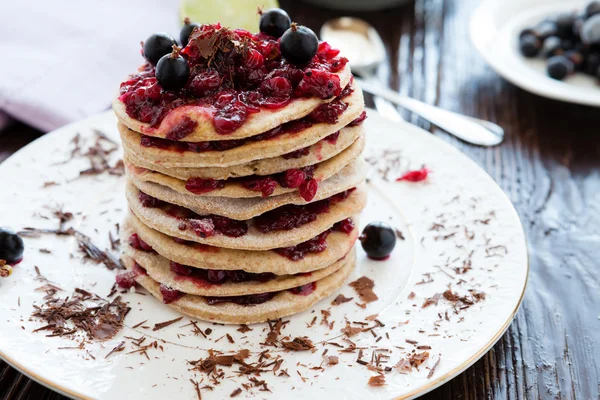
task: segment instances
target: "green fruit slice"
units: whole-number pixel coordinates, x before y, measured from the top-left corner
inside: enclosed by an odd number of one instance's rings
[[[258,8],[262,6],[264,10],[280,7],[277,0],[230,0],[226,1],[218,0],[182,0],[180,8],[180,12],[181,22],[186,16],[193,22],[201,24],[211,24],[219,22],[225,27],[234,28],[242,28],[254,33],[258,32],[259,28],[259,21]]]

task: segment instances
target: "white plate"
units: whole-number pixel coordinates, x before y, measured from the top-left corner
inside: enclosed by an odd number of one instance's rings
[[[286,353],[284,366],[292,376],[286,378],[263,374],[274,394],[251,390],[238,397],[305,399],[308,393],[312,399],[342,398],[379,399],[414,397],[441,385],[474,363],[496,342],[509,325],[521,302],[528,275],[527,249],[522,228],[513,206],[495,182],[476,164],[453,147],[412,125],[388,121],[370,110],[366,126],[368,130],[368,156],[373,161],[398,159],[390,174],[392,178],[424,164],[433,171],[425,183],[387,182],[380,178],[381,164],[372,169],[369,204],[362,218],[362,224],[376,220],[389,221],[402,231],[407,240],[400,241],[388,262],[369,261],[359,249],[357,269],[351,279],[366,275],[374,279],[379,300],[362,309],[352,302],[331,308],[330,321],[336,321],[333,331],[318,323],[307,329],[307,324],[329,306],[333,296],[321,302],[312,310],[293,316],[283,333],[292,337],[307,335],[318,343],[316,352]],[[46,337],[44,332],[31,332],[43,324],[30,318],[33,303],[41,304],[42,293],[33,290],[41,285],[35,278],[34,266],[38,266],[44,276],[66,290],[64,296],[77,286],[105,297],[114,281],[114,274],[100,265],[82,261],[73,238],[49,236],[26,239],[26,258],[9,279],[0,279],[0,356],[22,372],[45,385],[72,397],[106,399],[124,398],[133,399],[196,398],[190,378],[200,380],[204,375],[191,371],[186,361],[207,357],[205,349],[213,348],[225,351],[246,348],[258,353],[264,349],[260,344],[266,336],[266,324],[255,325],[244,341],[235,326],[224,327],[200,322],[200,326],[215,329],[209,340],[191,335],[187,320],[159,331],[129,328],[146,319],[149,326],[179,316],[152,297],[129,292],[125,297],[132,307],[122,334],[104,343],[86,343],[86,350],[96,358],[92,360],[85,351],[57,349],[75,345],[69,338]],[[75,179],[79,171],[88,165],[80,158],[65,164],[56,164],[69,156],[71,140],[78,131],[88,143],[95,127],[116,138],[115,119],[109,112],[59,129],[37,140],[0,165],[2,183],[0,217],[1,224],[18,229],[25,227],[56,228],[57,220],[42,218],[51,214],[51,207],[60,206],[76,215],[74,226],[91,236],[99,247],[108,248],[108,232],[125,216],[124,178],[107,175]],[[325,340],[337,340],[345,317],[356,322],[376,313],[385,326],[376,330],[379,342],[368,331],[352,338],[359,346],[392,348],[390,366],[414,348],[406,339],[430,346],[430,360],[408,375],[394,371],[386,374],[387,386],[372,388],[366,382],[374,373],[355,362],[357,354],[340,353],[340,363],[321,372],[309,368],[320,364],[323,348],[329,348],[329,354],[337,354],[337,347],[320,343]],[[486,292],[486,299],[455,315],[452,304],[442,298],[437,305],[422,308],[425,299],[448,289],[462,291],[472,288]],[[105,355],[127,336],[138,337],[142,335],[163,340],[164,351],[150,351],[150,362],[138,354],[115,353],[105,360]],[[203,399],[227,397],[246,377],[226,380],[212,392],[203,390]],[[455,272],[472,250],[472,269],[459,276]],[[340,291],[347,296],[357,296],[346,284]],[[229,332],[236,343],[216,339]],[[42,188],[45,181],[57,181],[60,185]],[[312,379],[305,384],[296,371]],[[440,360],[431,378],[428,371]],[[450,321],[440,318],[447,310]],[[433,222],[445,225],[432,230]],[[51,254],[41,253],[39,249],[51,249]]]
[[[569,77],[564,82],[547,77],[545,60],[538,58],[528,59],[521,55],[518,46],[518,40],[519,34],[523,29],[533,27],[545,18],[559,13],[580,10],[585,6],[588,0],[486,0],[476,9],[471,18],[470,27],[470,34],[472,42],[483,57],[496,72],[514,84],[524,89],[542,96],[564,101],[595,106],[600,106],[600,88],[595,78],[579,73]]]

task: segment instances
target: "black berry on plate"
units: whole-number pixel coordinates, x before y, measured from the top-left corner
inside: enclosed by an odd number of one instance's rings
[[[536,32],[532,29],[530,28],[526,28],[521,31],[519,35],[519,40],[525,36],[528,35],[532,35],[537,37],[537,36]]]
[[[0,228],[0,259],[5,260],[8,265],[16,264],[22,260],[24,249],[24,244],[22,238],[13,231],[9,229],[5,228]]]
[[[363,248],[369,257],[373,259],[380,260],[387,259],[396,245],[396,235],[393,229],[387,224],[383,222],[374,222],[367,225],[360,236],[359,239]]]
[[[555,22],[557,31],[557,35],[561,38],[568,38],[574,36],[574,25],[576,21],[577,17],[575,13],[562,13],[557,16]]]
[[[319,43],[316,34],[309,28],[302,26],[298,26],[293,22],[291,26],[281,37],[280,46],[281,53],[287,61],[297,66],[303,66],[309,63],[317,53]]]
[[[283,10],[279,8],[274,8],[265,12],[261,12],[261,15],[259,24],[260,32],[264,33],[273,37],[278,38],[282,36],[291,26],[291,20],[288,14]]]
[[[153,65],[157,65],[158,61],[165,55],[171,53],[173,45],[176,45],[176,42],[174,38],[166,33],[156,33],[147,38],[147,39],[143,44],[143,49],[144,57]]]
[[[600,13],[591,17],[584,22],[581,31],[581,37],[582,41],[586,44],[593,45],[600,45]]]
[[[535,31],[538,38],[544,40],[549,37],[557,35],[558,30],[557,26],[555,22],[549,20],[545,20],[535,27]]]
[[[583,70],[583,72],[589,75],[595,75],[597,70],[600,66],[600,53],[594,52],[588,54],[584,61]]]
[[[597,71],[593,74],[596,79],[600,79],[600,67],[599,67],[595,70]]]
[[[562,54],[564,51],[562,47],[562,41],[559,37],[555,36],[551,36],[544,40],[540,54],[543,58],[549,58],[556,55]]]
[[[521,37],[519,43],[519,47],[522,54],[526,57],[535,57],[539,52],[541,48],[541,41],[536,37],[532,34],[526,34]]]
[[[573,73],[575,68],[573,62],[563,55],[560,55],[549,58],[547,64],[547,72],[550,77],[554,79],[562,80],[566,78],[569,74]]]
[[[195,28],[199,26],[198,24],[191,22],[189,18],[186,17],[184,20],[184,25],[181,30],[180,33],[180,42],[182,47],[185,47],[187,44],[190,36],[192,32]]]
[[[164,55],[159,61],[156,67],[155,75],[159,83],[163,89],[175,91],[184,87],[189,77],[189,67],[187,61],[179,54],[180,50],[177,46],[173,45],[171,54]]]
[[[600,1],[590,1],[585,8],[584,12],[584,16],[586,19],[591,17],[592,16],[600,13]]]
[[[579,71],[582,70],[584,61],[584,56],[580,51],[574,50],[567,50],[569,51],[565,51],[564,56],[566,57],[573,63],[575,70]]]

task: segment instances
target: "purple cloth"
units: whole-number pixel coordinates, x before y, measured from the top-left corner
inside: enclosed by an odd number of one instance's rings
[[[177,38],[180,25],[177,0],[111,0],[95,1],[69,0],[49,1],[29,0],[6,1],[0,7],[0,52],[3,56],[0,65],[0,125],[7,115],[44,131],[49,131],[68,123],[108,109],[118,90],[118,85],[143,62],[140,52],[140,42],[154,32],[162,31],[170,33]]]

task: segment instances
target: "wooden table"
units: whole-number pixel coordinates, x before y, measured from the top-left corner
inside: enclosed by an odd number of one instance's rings
[[[381,79],[400,92],[441,107],[496,122],[506,129],[506,142],[499,147],[488,149],[467,145],[411,115],[405,113],[405,118],[458,147],[482,166],[504,189],[518,210],[529,240],[531,276],[523,305],[511,327],[490,352],[460,376],[424,397],[428,399],[509,399],[566,398],[599,399],[600,393],[600,186],[600,110],[544,99],[517,88],[503,80],[488,67],[475,51],[468,38],[469,17],[480,0],[423,0],[403,7],[383,12],[357,14],[377,27],[387,47],[389,59],[380,72]],[[4,399],[58,399],[62,397],[37,384],[0,362],[0,396]],[[304,5],[298,0],[280,0],[293,18],[317,30],[324,21],[339,14]],[[0,136],[0,161],[39,136],[38,132],[18,124]]]

